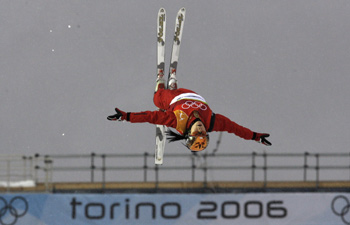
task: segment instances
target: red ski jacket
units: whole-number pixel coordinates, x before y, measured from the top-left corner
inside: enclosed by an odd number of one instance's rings
[[[174,128],[181,134],[183,134],[187,131],[194,120],[198,118],[202,121],[207,131],[207,132],[218,131],[225,131],[229,133],[232,133],[246,140],[252,140],[253,136],[253,132],[249,129],[242,126],[232,121],[228,118],[220,114],[213,113],[207,103],[197,98],[193,98],[189,95],[199,96],[195,93],[186,93],[187,97],[185,97],[173,100],[167,111],[154,111],[132,112],[125,113],[122,119],[124,119],[132,123],[140,123],[147,122],[153,124],[163,125]]]

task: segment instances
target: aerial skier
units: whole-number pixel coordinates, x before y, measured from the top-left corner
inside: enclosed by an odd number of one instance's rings
[[[164,151],[164,128],[161,133],[157,131],[160,125],[176,129],[176,133],[169,128],[166,132],[169,142],[184,140],[187,148],[194,152],[203,150],[208,146],[209,140],[209,132],[215,131],[232,133],[244,139],[257,141],[270,147],[271,143],[266,139],[270,134],[254,132],[232,121],[223,115],[213,112],[203,97],[191,90],[182,88],[178,88],[176,73],[183,27],[185,16],[185,8],[181,8],[178,13],[176,19],[173,47],[169,71],[167,88],[164,76],[164,61],[165,39],[165,8],[160,8],[158,15],[157,26],[158,54],[156,86],[153,101],[159,110],[155,111],[129,112],[125,112],[118,108],[115,108],[116,114],[108,116],[107,119],[113,121],[127,121],[133,123],[142,123],[146,122],[157,125],[156,144],[156,164],[162,164],[162,155]]]
[[[169,130],[167,131],[169,143],[180,140],[185,140],[185,146],[192,151],[202,151],[208,146],[209,140],[209,132],[218,131],[225,131],[247,140],[254,140],[270,147],[271,143],[266,139],[270,134],[254,132],[232,121],[223,115],[216,113],[212,111],[204,98],[193,91],[182,88],[177,89],[177,80],[174,74],[170,76],[169,85],[170,89],[165,89],[165,80],[162,76],[158,76],[153,102],[161,110],[155,111],[129,112],[125,112],[115,107],[116,114],[107,117],[108,120],[117,121],[127,121],[133,123],[141,123],[146,122],[154,124],[164,125],[168,127],[175,128],[177,132]]]

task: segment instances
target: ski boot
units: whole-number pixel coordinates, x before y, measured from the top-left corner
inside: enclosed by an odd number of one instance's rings
[[[176,72],[174,69],[171,74],[169,79],[168,86],[170,90],[176,90],[177,88],[177,82],[178,84],[176,76]]]
[[[159,73],[157,77],[156,84],[155,92],[156,92],[160,89],[165,89],[165,82],[164,75],[163,73]]]

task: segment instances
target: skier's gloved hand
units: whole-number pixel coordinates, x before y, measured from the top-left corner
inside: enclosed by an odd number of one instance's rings
[[[115,108],[116,114],[108,116],[107,119],[113,121],[117,121],[115,120],[121,121],[126,119],[127,115],[128,114],[122,111],[117,108]]]
[[[254,140],[263,144],[267,146],[271,146],[272,145],[266,138],[270,136],[270,134],[264,133],[257,133],[255,132],[254,131],[252,140]]]

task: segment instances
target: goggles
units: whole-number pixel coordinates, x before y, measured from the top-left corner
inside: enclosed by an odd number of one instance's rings
[[[209,135],[207,134],[203,134],[205,135],[188,135],[188,137],[186,139],[186,147],[190,149],[192,151],[201,151],[205,149],[208,146],[209,142]]]

